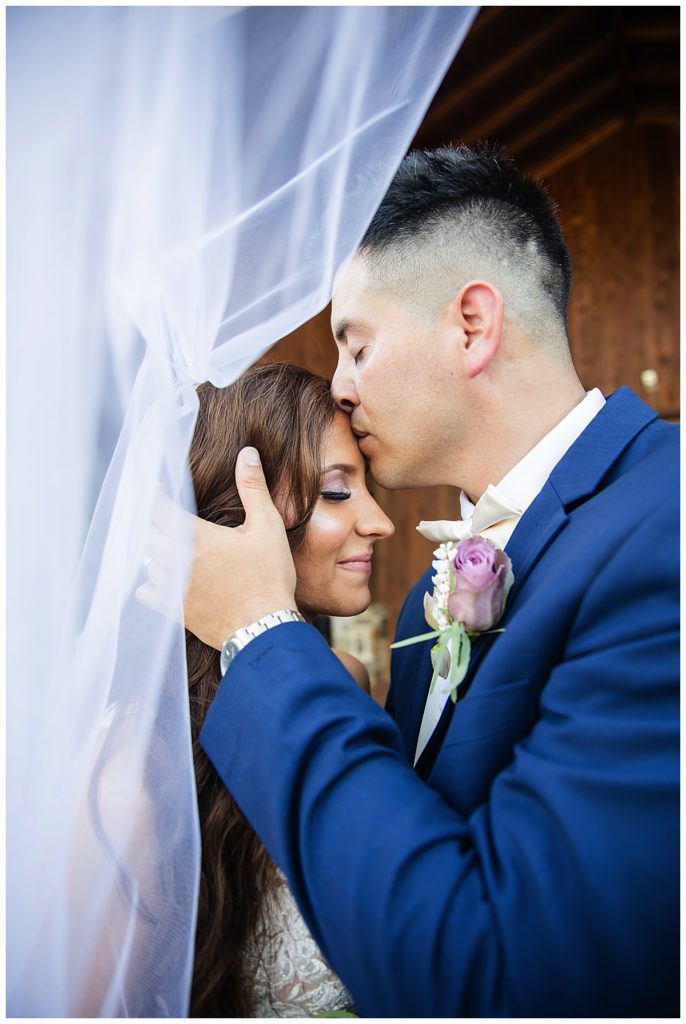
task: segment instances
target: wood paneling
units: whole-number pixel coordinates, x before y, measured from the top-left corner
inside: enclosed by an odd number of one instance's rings
[[[551,192],[559,206],[559,213],[573,259],[574,270],[569,325],[571,346],[579,375],[587,388],[597,386],[607,393],[626,383],[666,418],[679,417],[679,310],[678,191],[679,169],[678,131],[670,126],[641,124],[626,127],[547,179]],[[645,390],[640,377],[643,371],[653,369],[659,374],[657,390]]]
[[[330,326],[330,304],[309,321],[294,332],[282,339],[268,351],[259,362],[288,361],[304,367],[328,379],[332,377],[335,370],[337,358],[335,345]]]

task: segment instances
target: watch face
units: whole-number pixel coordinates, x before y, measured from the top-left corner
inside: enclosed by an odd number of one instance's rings
[[[226,671],[240,649],[234,640],[229,640],[223,646],[220,661],[220,670],[223,675]]]

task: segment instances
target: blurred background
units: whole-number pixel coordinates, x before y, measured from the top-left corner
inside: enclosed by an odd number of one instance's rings
[[[426,114],[411,148],[426,148],[485,139],[503,144],[525,170],[545,179],[555,200],[574,263],[569,330],[575,365],[586,388],[599,387],[606,395],[627,384],[667,420],[679,419],[679,103],[680,7],[490,7],[482,9]],[[396,536],[377,548],[372,582],[374,605],[360,618],[329,622],[332,642],[362,658],[371,670],[375,698],[383,703],[388,684],[388,646],[406,592],[429,565],[432,546],[414,530],[420,519],[459,518],[457,492],[450,487],[387,492],[372,483],[372,489],[396,525]],[[275,346],[264,359],[287,359],[330,377],[337,361],[327,309]]]

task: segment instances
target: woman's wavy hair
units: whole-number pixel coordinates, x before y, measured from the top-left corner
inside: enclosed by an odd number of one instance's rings
[[[199,413],[190,452],[190,465],[199,517],[232,528],[244,522],[244,512],[235,482],[234,468],[239,450],[249,444],[259,450],[268,487],[286,521],[290,546],[294,552],[302,542],[321,488],[322,446],[336,410],[327,381],[289,363],[275,363],[253,367],[231,386],[219,389],[206,382],[198,387]],[[252,1013],[250,980],[244,974],[243,955],[248,940],[260,923],[263,897],[273,883],[275,868],[268,854],[200,746],[199,733],[220,681],[219,654],[186,630],[186,643],[193,750],[202,840],[202,860],[194,969],[190,1016],[247,1017]]]

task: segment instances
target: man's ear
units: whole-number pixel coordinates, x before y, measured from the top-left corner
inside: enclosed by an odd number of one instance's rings
[[[481,373],[492,361],[499,350],[502,340],[504,312],[504,301],[501,293],[494,285],[486,281],[476,280],[468,283],[463,287],[451,305],[451,314],[456,325],[460,327],[463,365],[468,377],[474,377]]]

